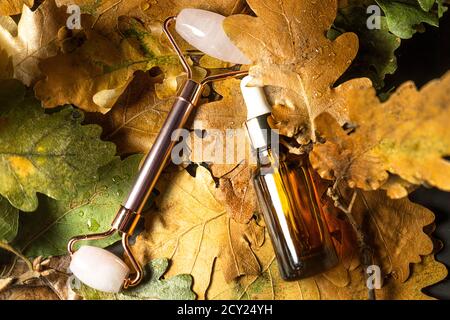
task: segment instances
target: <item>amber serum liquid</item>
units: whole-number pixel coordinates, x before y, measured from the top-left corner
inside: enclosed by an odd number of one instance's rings
[[[245,77],[241,83],[241,88],[248,111],[246,126],[249,138],[257,158],[258,165],[253,178],[259,204],[264,216],[265,221],[275,252],[281,276],[286,280],[296,280],[312,276],[323,272],[335,266],[339,262],[325,219],[325,210],[315,185],[311,169],[307,157],[296,157],[292,160],[286,160],[278,155],[279,144],[276,133],[270,127],[267,120],[271,113],[270,107],[266,100],[263,88],[248,85],[251,81],[251,77]]]
[[[276,154],[267,149],[258,151],[259,164],[253,179],[260,206],[274,247],[281,276],[286,280],[295,280],[312,276],[328,270],[337,264],[338,259],[324,219],[325,215],[321,202],[312,177],[312,173],[306,157],[300,158],[290,162],[280,161]]]

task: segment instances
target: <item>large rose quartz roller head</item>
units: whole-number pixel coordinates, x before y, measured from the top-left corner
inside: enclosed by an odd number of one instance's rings
[[[112,253],[104,249],[91,246],[81,246],[72,256],[70,267],[70,269],[77,279],[89,286],[95,289],[106,292],[116,293],[120,291],[130,272],[129,267],[118,257]]]

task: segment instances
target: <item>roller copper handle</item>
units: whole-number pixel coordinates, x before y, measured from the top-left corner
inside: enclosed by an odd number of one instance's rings
[[[183,127],[197,102],[201,92],[202,86],[194,81],[188,79],[180,95],[175,102],[162,128],[144,162],[141,168],[124,205],[125,208],[138,214],[140,214],[160,175],[165,165],[178,138],[173,136],[174,131]]]

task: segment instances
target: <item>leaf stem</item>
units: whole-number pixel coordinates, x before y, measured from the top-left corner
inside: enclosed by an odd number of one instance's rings
[[[357,239],[357,243],[359,250],[360,257],[364,272],[365,279],[367,282],[368,275],[366,271],[368,267],[372,264],[373,252],[368,243],[364,232],[357,222],[352,214],[352,210],[356,200],[358,194],[358,190],[354,190],[350,203],[347,207],[340,202],[341,196],[338,190],[339,182],[342,180],[337,178],[333,186],[327,190],[327,194],[334,202],[335,207],[339,209],[344,212],[348,221],[352,227],[355,233]],[[376,300],[375,292],[373,288],[368,288],[368,300]]]

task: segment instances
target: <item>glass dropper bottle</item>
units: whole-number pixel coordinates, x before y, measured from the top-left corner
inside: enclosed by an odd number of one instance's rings
[[[248,76],[241,81],[241,89],[248,111],[248,115],[246,125],[251,143],[256,155],[258,164],[253,177],[253,181],[258,199],[275,252],[281,277],[285,280],[296,280],[312,276],[323,272],[335,266],[338,260],[325,220],[325,213],[312,174],[311,168],[306,156],[298,157],[293,161],[282,160],[273,143],[278,143],[276,132],[270,129],[267,119],[271,113],[271,109],[266,99],[263,88],[247,86],[252,78]]]

